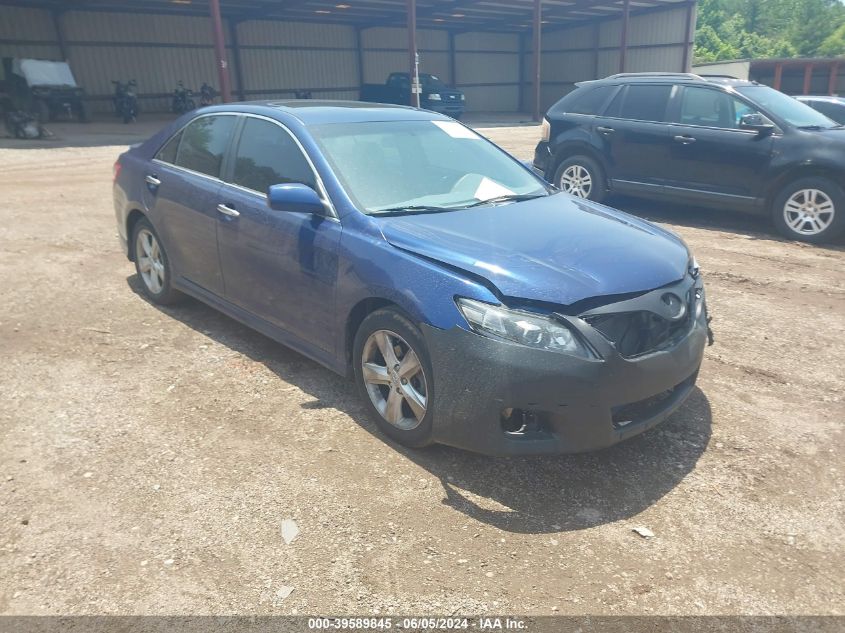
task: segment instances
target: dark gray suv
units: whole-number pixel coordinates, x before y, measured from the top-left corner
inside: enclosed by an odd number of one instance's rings
[[[584,82],[549,109],[543,122],[543,137],[535,151],[534,165],[553,184],[573,195],[600,201],[611,191],[705,206],[729,208],[770,216],[780,233],[792,239],[816,243],[830,240],[845,231],[845,128],[815,110],[772,88],[752,82],[723,77],[706,77],[682,73],[618,74],[601,80]]]

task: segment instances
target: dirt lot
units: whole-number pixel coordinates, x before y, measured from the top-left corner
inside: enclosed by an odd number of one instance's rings
[[[690,243],[705,273],[718,344],[707,350],[698,390],[672,420],[631,442],[596,454],[535,459],[492,459],[441,447],[416,453],[389,444],[366,419],[351,383],[196,302],[163,311],[138,296],[138,282],[118,246],[111,200],[111,165],[124,144],[154,128],[95,125],[57,130],[58,138],[28,149],[0,140],[0,350],[0,614],[306,613],[737,614],[845,614],[845,487],[843,429],[845,418],[845,247],[809,247],[781,241],[756,220],[618,199],[611,203],[672,226]],[[538,129],[495,127],[485,132],[521,157],[530,157]],[[299,538],[285,545],[279,525],[287,517],[298,522]],[[648,540],[631,531],[645,525],[656,535]]]

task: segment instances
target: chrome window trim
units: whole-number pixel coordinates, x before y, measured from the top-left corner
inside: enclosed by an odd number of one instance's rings
[[[307,162],[311,170],[318,188],[318,192],[323,203],[326,204],[330,214],[328,217],[337,220],[338,216],[334,205],[329,196],[322,179],[307,151],[300,141],[286,125],[279,121],[268,116],[250,113],[240,113],[245,118],[252,118],[267,121],[276,125],[289,135],[297,146]],[[245,187],[244,187],[233,182],[223,181],[227,186],[231,186],[246,192],[252,193],[266,199],[268,194]],[[233,152],[237,153],[237,147],[233,147]],[[232,158],[237,158],[235,154]]]
[[[166,146],[172,138],[181,133],[194,122],[202,118],[214,116],[235,116],[243,118],[249,117],[267,121],[276,125],[291,137],[305,158],[315,178],[318,188],[318,193],[330,213],[327,218],[339,221],[338,214],[321,177],[308,153],[298,138],[291,131],[288,127],[281,122],[268,116],[251,113],[235,112],[214,112],[200,115],[187,122],[170,136],[157,150],[152,162],[190,174],[202,177],[211,181],[238,189],[244,192],[253,194],[266,200],[267,194],[212,176],[161,160],[157,157],[162,148]],[[233,152],[237,152],[237,147],[232,146],[228,148]]]

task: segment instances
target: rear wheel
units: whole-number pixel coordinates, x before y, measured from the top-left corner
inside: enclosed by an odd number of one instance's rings
[[[556,170],[554,177],[554,184],[564,192],[574,196],[598,202],[602,201],[606,195],[606,183],[603,170],[593,159],[587,156],[580,155],[571,157],[563,161]]]
[[[433,374],[429,357],[422,335],[414,324],[396,309],[386,308],[372,313],[364,319],[356,335],[353,350],[353,359],[355,378],[366,406],[379,429],[393,439],[406,446],[419,448],[432,444],[433,412]]]
[[[168,257],[151,223],[145,217],[136,223],[133,229],[132,242],[134,246],[134,257],[137,273],[142,283],[144,294],[153,302],[162,305],[172,304],[180,299],[182,295],[171,287],[172,272]]]
[[[823,243],[833,239],[845,231],[845,191],[836,183],[824,177],[810,177],[797,180],[784,187],[774,199],[771,210],[773,221],[779,232],[788,238],[811,243]]]

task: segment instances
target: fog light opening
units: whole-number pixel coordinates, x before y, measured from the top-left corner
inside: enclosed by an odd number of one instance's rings
[[[530,410],[514,408],[507,408],[502,410],[501,415],[501,423],[502,429],[506,436],[516,438],[523,438],[544,433],[545,427],[541,418],[536,412]]]

